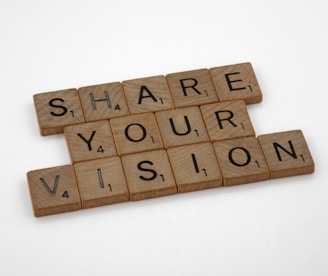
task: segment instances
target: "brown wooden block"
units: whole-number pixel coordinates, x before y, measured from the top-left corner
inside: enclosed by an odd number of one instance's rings
[[[152,113],[144,113],[146,114],[141,114],[116,118],[111,119],[110,122],[112,129],[115,142],[117,149],[119,155],[134,153],[148,150],[152,150],[159,149],[163,148],[163,143],[161,137],[154,114]]]
[[[200,69],[196,70],[188,71],[169,74],[166,76],[173,99],[174,103],[176,107],[182,107],[199,105],[218,101],[218,97],[216,92],[208,70],[206,69]]]
[[[188,107],[184,108],[155,112],[155,114],[160,130],[164,144],[166,148],[176,146],[196,143],[209,141],[206,128],[205,127],[202,116],[198,107]]]
[[[79,88],[79,94],[83,110],[84,115],[86,122],[113,118],[115,117],[124,116],[129,114],[129,112],[125,97],[121,83],[117,82],[113,82],[115,83],[110,83],[92,86],[84,87]]]
[[[129,194],[120,158],[118,157],[110,157],[96,160],[80,162],[74,164],[74,168],[81,198],[82,208],[89,208],[99,206],[112,204],[127,201],[129,200]]]
[[[290,131],[267,134],[258,136],[258,140],[262,149],[270,171],[270,178],[276,178],[313,173],[314,171],[315,165],[303,134],[301,130],[294,130]]]
[[[68,125],[77,124],[85,122],[79,98],[77,89],[67,89],[58,91],[35,94],[33,97],[38,121],[41,135],[45,136],[54,134],[63,133],[64,127]]]
[[[250,136],[255,136],[255,132],[252,123],[248,114],[247,108],[245,104],[241,99],[237,101],[232,101],[213,104],[204,105],[200,107],[205,123],[211,141],[217,141],[236,138]]]
[[[174,108],[173,102],[171,96],[166,80],[164,76],[155,76],[151,77],[142,78],[138,79],[128,80],[122,82],[124,90],[128,104],[131,114],[136,114],[155,111],[169,109]]]
[[[201,144],[182,146],[168,149],[167,151],[178,189],[178,192],[187,192],[211,188],[222,186],[222,177],[218,163],[211,143],[199,143]]]
[[[223,177],[224,185],[227,186],[260,181],[265,180],[269,178],[269,171],[264,157],[257,140],[255,137],[246,137],[242,138],[216,142],[213,144],[219,163]]]
[[[104,121],[91,122],[83,124],[69,126],[64,129],[67,143],[72,163],[88,160],[101,158],[113,156],[117,154],[112,134],[108,120],[102,120]]]
[[[139,200],[170,195],[176,193],[177,189],[166,151],[164,150],[158,150],[154,151],[146,152],[123,156],[122,158],[122,162],[126,177],[130,194],[130,200]]]
[[[73,168],[71,165],[63,165],[65,166],[60,166],[30,171],[27,173],[27,177],[31,198],[35,216],[37,217],[72,211],[81,209],[81,204],[77,185]]]
[[[242,64],[237,64],[219,67],[211,68],[210,73],[220,101],[240,100],[244,100],[247,104],[251,104],[258,103],[262,101],[262,93],[253,69],[251,63],[240,63]]]

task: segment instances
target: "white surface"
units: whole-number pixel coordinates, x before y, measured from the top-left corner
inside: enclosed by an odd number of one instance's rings
[[[138,1],[36,1],[0,0],[1,165],[0,238],[0,275],[262,275],[328,275],[328,237],[327,128],[328,111],[327,104],[328,24],[327,1],[253,1],[189,1]],[[71,163],[63,135],[43,137],[39,135],[32,95],[37,93],[194,69],[251,61],[264,95],[263,103],[248,107],[257,134],[302,128],[316,164],[314,175],[299,176],[228,188],[214,189],[137,202],[126,203],[40,218],[34,218],[25,173],[30,170]]]

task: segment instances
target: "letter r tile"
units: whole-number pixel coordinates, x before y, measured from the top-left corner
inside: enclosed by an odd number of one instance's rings
[[[79,98],[77,89],[67,89],[58,91],[35,94],[33,97],[38,121],[41,135],[45,136],[54,134],[63,133],[65,126],[70,125],[77,124],[85,122]]]
[[[254,72],[253,68],[251,63],[240,63],[242,64],[237,64],[219,67],[211,68],[210,73],[219,98],[220,102],[234,100],[244,100],[246,104],[258,103],[262,101],[262,93]]]
[[[257,138],[263,151],[270,171],[270,178],[276,178],[313,173],[315,166],[310,152],[303,134],[301,130],[291,130],[293,131],[288,131],[269,134],[261,135]]]
[[[65,165],[56,167],[46,168],[27,172],[27,178],[32,202],[34,213],[36,217],[72,211],[81,209],[81,205],[79,193],[72,165]]]

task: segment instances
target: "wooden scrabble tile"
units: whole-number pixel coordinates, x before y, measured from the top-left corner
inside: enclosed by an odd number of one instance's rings
[[[255,137],[245,137],[236,139],[214,142],[213,144],[220,166],[223,177],[224,185],[227,186],[260,181],[265,180],[269,178],[269,171],[264,157],[257,140]]]
[[[82,123],[85,122],[79,98],[77,89],[67,89],[58,91],[35,94],[33,97],[38,121],[41,135],[45,136],[55,134],[62,133],[65,126],[69,125]]]
[[[156,112],[155,114],[160,130],[164,144],[166,148],[176,146],[196,143],[209,141],[206,128],[205,127],[202,116],[198,107],[185,107],[187,108],[182,108],[163,111]]]
[[[75,163],[74,168],[81,198],[82,208],[89,208],[99,206],[112,204],[127,201],[129,200],[129,194],[120,158],[116,156],[117,157],[112,157]]]
[[[290,131],[268,134],[258,136],[258,140],[262,149],[270,171],[270,178],[276,178],[313,173],[314,171],[315,165],[303,134],[301,130],[294,130]]]
[[[167,109],[174,108],[173,102],[171,96],[166,80],[164,76],[154,76],[152,77],[141,78],[139,79],[127,80],[122,82],[124,90],[128,104],[131,114],[136,114]]]
[[[117,154],[112,134],[108,120],[104,120],[102,121],[90,122],[88,123],[69,126],[64,129],[66,140],[70,155],[72,163],[88,160],[101,158],[113,156]]]
[[[187,192],[217,187],[222,186],[222,177],[218,163],[211,143],[201,143],[199,144],[176,147],[168,149],[167,151],[178,189],[178,192]]]
[[[218,97],[216,92],[208,70],[206,69],[200,69],[196,70],[182,72],[169,74],[166,76],[173,99],[174,103],[176,107],[182,107],[199,105],[218,101]]]
[[[117,82],[113,82],[115,83],[110,83],[92,86],[84,87],[79,88],[79,94],[83,110],[84,115],[86,122],[112,118],[122,116],[128,115],[129,112],[125,97],[121,83]]]
[[[112,129],[115,142],[117,149],[119,155],[134,153],[143,151],[150,150],[160,149],[164,147],[154,114],[152,113],[141,114],[135,115],[116,118],[111,119],[110,122]]]
[[[61,166],[41,169],[27,172],[27,177],[34,213],[36,217],[72,211],[81,209],[81,204],[80,199],[73,168],[71,165]]]
[[[170,195],[176,193],[177,189],[166,151],[164,150],[153,151],[121,156],[123,166],[125,173],[130,194],[130,200],[134,201],[139,200]]]
[[[241,99],[237,101],[232,101],[212,104],[204,105],[200,107],[205,123],[211,141],[217,141],[236,138],[250,136],[255,136],[255,132],[252,123],[248,114],[247,108],[245,104]]]
[[[220,101],[240,100],[244,100],[248,104],[258,103],[262,101],[262,93],[253,69],[251,63],[240,63],[242,64],[237,64],[219,67],[211,68],[210,73]]]

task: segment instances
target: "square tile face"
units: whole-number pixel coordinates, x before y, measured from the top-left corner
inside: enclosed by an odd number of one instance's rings
[[[128,80],[122,82],[124,89],[129,108],[131,114],[136,114],[155,111],[161,110],[170,109],[174,107],[170,92],[165,78],[164,76],[156,76],[152,77]]]
[[[168,149],[167,151],[171,165],[176,181],[178,189],[178,192],[187,192],[217,187],[222,186],[222,178],[219,166],[211,143],[200,143],[200,144],[176,147]]]
[[[133,153],[144,151],[159,149],[163,148],[163,143],[161,137],[154,114],[152,113],[147,113],[111,119],[110,122],[112,129],[115,142],[117,149],[119,155],[123,155]]]
[[[101,121],[93,122],[65,127],[65,136],[71,159],[72,163],[88,160],[102,158],[117,155],[116,149],[112,135],[109,123],[106,119],[105,121]]]
[[[81,197],[82,208],[88,208],[122,202],[129,200],[129,194],[120,158],[118,157],[112,157],[108,158],[104,158],[96,160],[80,162],[74,164],[74,168]]]
[[[153,151],[134,154],[121,157],[127,181],[130,194],[130,201],[139,200],[170,195],[176,193],[177,189],[167,154],[165,150],[156,150],[158,151]]]
[[[83,110],[84,115],[86,122],[108,119],[116,117],[128,115],[129,112],[122,86],[120,82],[111,83],[98,85],[79,88],[78,90]]]
[[[208,103],[217,102],[218,98],[212,81],[208,69],[198,69],[200,70],[195,70],[176,73],[169,74],[166,76],[173,99],[174,103],[176,107],[182,107],[199,105]]]
[[[183,108],[156,112],[155,114],[160,131],[161,132],[163,141],[166,148],[176,146],[190,144],[209,141],[206,128],[205,127],[202,116],[198,107],[189,107]]]
[[[262,93],[257,80],[253,69],[251,63],[240,63],[242,64],[237,64],[219,67],[211,68],[210,73],[220,101],[243,100],[248,104],[258,103],[262,101]]]
[[[240,100],[241,101],[235,101],[225,102],[214,104],[204,105],[200,107],[205,123],[211,141],[217,141],[236,138],[250,136],[255,136],[255,132],[252,123],[248,114],[247,108],[244,102]]]
[[[27,172],[27,177],[31,198],[35,216],[37,217],[72,211],[81,209],[81,204],[73,167],[70,165],[64,165],[66,166],[61,166],[41,169]]]
[[[85,122],[79,98],[77,89],[67,89],[58,91],[35,94],[33,97],[38,121],[41,135],[45,136],[54,134],[63,133],[64,126],[76,124],[83,123]]]
[[[313,173],[315,165],[303,134],[301,130],[290,131],[261,135],[257,138],[263,151],[270,171],[270,178],[276,178]]]
[[[269,171],[264,157],[257,140],[255,137],[246,137],[243,138],[221,141],[213,143],[214,149],[219,162],[223,177],[224,185],[227,186],[260,181],[265,180],[269,178]]]

